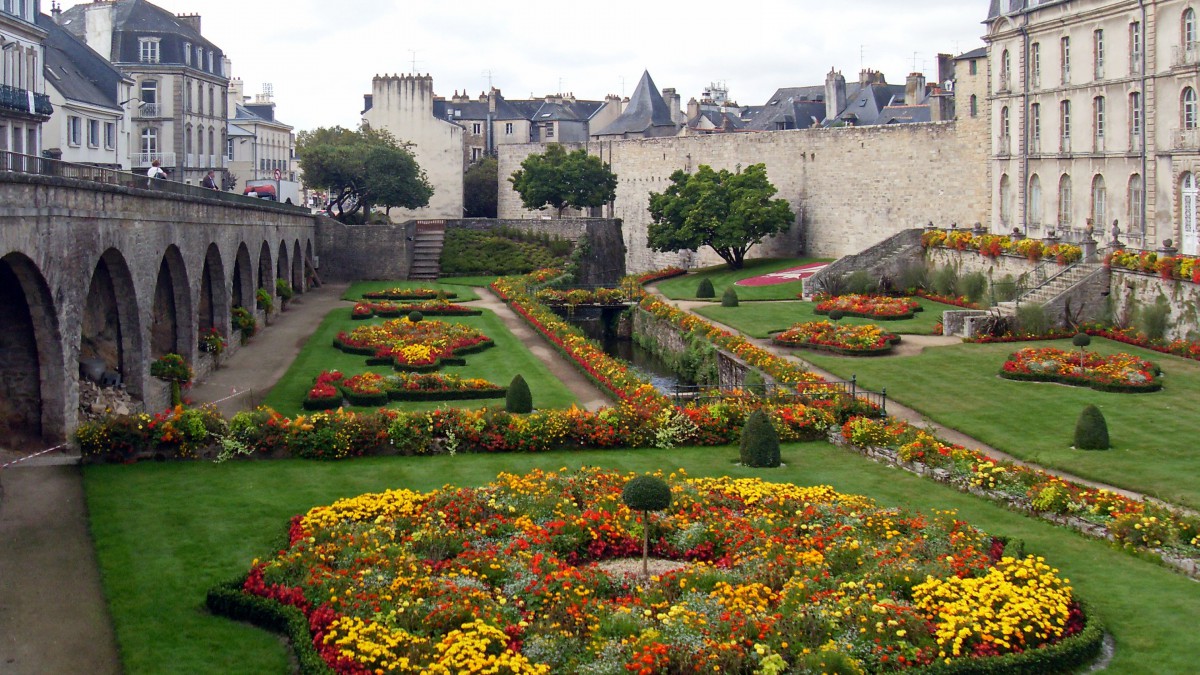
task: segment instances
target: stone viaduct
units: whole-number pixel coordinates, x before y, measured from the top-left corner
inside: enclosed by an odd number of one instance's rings
[[[214,366],[211,356],[199,350],[199,336],[213,330],[225,337],[231,350],[240,343],[231,321],[231,309],[240,305],[253,312],[261,325],[271,318],[256,307],[255,291],[265,288],[274,299],[274,312],[280,309],[275,280],[284,279],[299,294],[316,278],[316,217],[289,205],[225,200],[53,177],[0,172],[0,435],[62,441],[76,426],[81,360],[102,359],[110,377],[117,373],[131,395],[156,411],[169,402],[165,384],[149,376],[150,362],[165,353],[179,353],[201,374]]]

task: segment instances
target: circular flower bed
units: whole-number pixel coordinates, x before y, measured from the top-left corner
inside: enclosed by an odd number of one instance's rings
[[[478,490],[445,488],[426,495],[404,490],[358,496],[315,509],[293,519],[287,548],[268,561],[255,563],[237,598],[267,597],[300,610],[306,617],[289,623],[310,628],[313,648],[336,672],[490,672],[494,673],[885,672],[998,658],[981,664],[988,671],[1056,672],[1087,660],[1099,648],[1100,630],[1087,623],[1068,583],[1041,559],[1004,557],[1004,544],[943,513],[927,516],[882,508],[863,497],[750,479],[691,479],[673,474],[671,507],[652,519],[651,556],[677,562],[649,579],[621,572],[613,563],[641,552],[642,516],[623,505],[620,492],[631,476],[591,469],[501,477]]]
[[[477,316],[483,314],[480,310],[438,299],[421,301],[398,302],[387,300],[374,302],[366,301],[359,301],[352,310],[352,319],[359,320],[369,319],[376,316],[383,317],[393,317],[406,316],[414,311],[431,316]]]
[[[901,340],[900,336],[883,331],[879,326],[869,324],[863,325],[838,324],[828,321],[817,321],[798,324],[773,338],[774,343],[781,346],[812,349],[857,356],[886,354],[891,351],[893,346]]]
[[[416,300],[440,298],[452,299],[457,297],[457,293],[442,290],[426,288],[404,288],[396,287],[394,288],[363,293],[362,297],[366,299],[407,300]]]
[[[918,302],[908,297],[901,298],[886,296],[854,294],[848,294],[820,300],[813,311],[819,315],[828,314],[833,311],[841,311],[843,315],[886,320],[898,320],[911,319],[921,308]]]
[[[439,369],[442,365],[465,363],[457,357],[492,346],[492,340],[477,330],[464,324],[435,321],[412,321],[406,318],[390,320],[378,325],[361,326],[348,333],[340,331],[333,344],[345,352],[371,356],[368,365],[391,364],[397,369],[418,371]]]
[[[1162,386],[1160,370],[1155,364],[1126,353],[1120,353],[1106,356],[1093,352],[1075,352],[1046,347],[1023,349],[1011,354],[1003,366],[1000,375],[1006,379],[1051,382],[1077,386],[1085,386],[1102,391],[1137,393],[1159,391]]]

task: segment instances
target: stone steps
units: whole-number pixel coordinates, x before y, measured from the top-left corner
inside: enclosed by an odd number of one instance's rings
[[[443,227],[432,226],[423,224],[416,228],[412,244],[413,256],[408,278],[412,280],[436,280],[440,273],[440,256],[443,249],[445,236]]]

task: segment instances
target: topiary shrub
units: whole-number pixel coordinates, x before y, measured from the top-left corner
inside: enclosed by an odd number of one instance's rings
[[[759,408],[749,416],[742,430],[740,449],[741,463],[746,466],[758,468],[773,468],[781,466],[780,443],[779,436],[765,410]]]
[[[1081,332],[1072,337],[1072,341],[1073,345],[1080,348],[1081,352],[1080,361],[1080,368],[1083,368],[1085,360],[1085,348],[1091,344],[1091,336],[1086,333]]]
[[[697,286],[696,297],[699,298],[706,299],[715,298],[715,289],[710,279],[704,277]]]
[[[660,478],[653,476],[639,476],[628,481],[622,491],[622,500],[630,510],[643,511],[643,568],[642,573],[644,577],[649,577],[648,563],[650,526],[649,513],[653,511],[662,511],[669,507],[671,500],[671,494],[669,486]]]
[[[845,312],[839,309],[835,309],[828,312],[827,316],[829,320],[835,323],[841,320],[845,316]]]
[[[423,314],[419,311],[414,310],[409,313],[407,317],[409,321],[413,323],[417,323],[423,320]]]
[[[1075,427],[1074,448],[1081,450],[1106,450],[1110,448],[1110,441],[1106,421],[1100,410],[1095,405],[1088,405],[1082,411]]]
[[[505,408],[506,412],[514,414],[526,414],[532,412],[533,409],[531,392],[526,382],[522,376],[518,374],[512,380],[507,390],[505,402]]]
[[[737,307],[739,304],[739,299],[735,289],[731,286],[725,290],[722,296],[721,305],[724,307]]]

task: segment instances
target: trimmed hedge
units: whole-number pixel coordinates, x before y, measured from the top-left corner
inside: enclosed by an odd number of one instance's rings
[[[313,411],[331,410],[341,407],[343,403],[343,396],[339,396],[328,398],[314,398],[306,397],[302,404],[303,409]]]
[[[1162,389],[1162,383],[1161,378],[1156,378],[1144,385],[1127,385],[1123,384],[1089,381],[1058,374],[1046,373],[1039,374],[1033,373],[1013,373],[1002,371],[999,374],[1001,378],[1017,381],[1054,383],[1079,387],[1088,387],[1098,391],[1110,393],[1153,393]]]
[[[333,675],[335,671],[329,667],[314,647],[308,621],[300,609],[242,591],[246,579],[244,576],[238,579],[217,585],[207,592],[205,604],[208,610],[215,615],[250,623],[258,627],[286,636],[291,644],[301,675]]]

